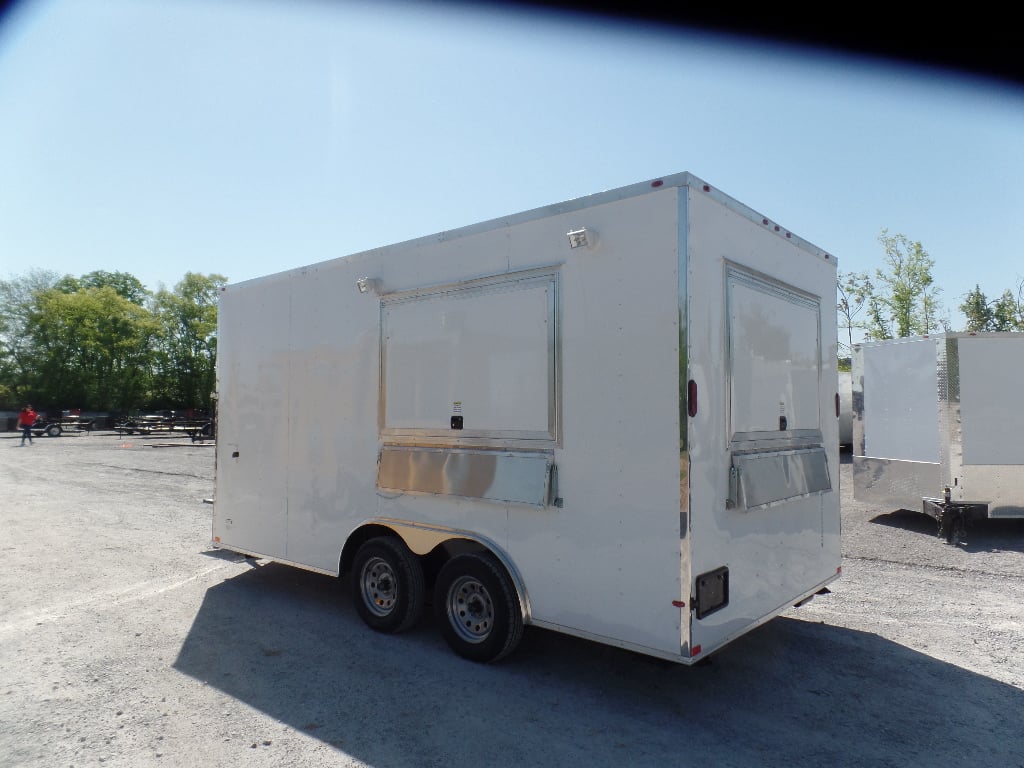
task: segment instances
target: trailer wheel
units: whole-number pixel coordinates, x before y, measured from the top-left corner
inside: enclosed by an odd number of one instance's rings
[[[46,434],[50,437],[57,437],[61,435],[62,431],[61,426],[54,424],[47,427]]]
[[[521,640],[524,629],[522,613],[516,589],[505,568],[492,554],[474,554],[457,555],[443,566],[436,581],[434,596],[434,610],[444,638],[455,653],[470,660],[481,662],[497,661],[513,651]]]
[[[358,613],[365,623],[376,631],[391,633],[405,631],[417,623],[422,615],[426,592],[424,574],[419,560],[400,539],[388,536],[370,539],[359,548],[353,564],[353,595]]]

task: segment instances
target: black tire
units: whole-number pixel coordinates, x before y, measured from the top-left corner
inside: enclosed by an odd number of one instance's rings
[[[394,633],[405,631],[414,626],[422,617],[426,593],[424,574],[419,560],[402,541],[395,537],[378,537],[369,540],[360,547],[354,560],[352,575],[352,594],[359,615],[368,626],[379,632]]]
[[[520,642],[524,629],[522,612],[516,589],[505,567],[491,553],[475,553],[456,556],[443,566],[436,580],[434,595],[434,611],[443,636],[453,651],[464,658],[479,662],[495,662],[512,652]]]
[[[46,427],[46,434],[50,437],[57,437],[61,435],[62,431],[61,426],[54,424]]]

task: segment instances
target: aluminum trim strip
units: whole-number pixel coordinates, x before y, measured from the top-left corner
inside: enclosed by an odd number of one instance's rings
[[[377,489],[383,491],[451,496],[541,507],[547,506],[549,481],[553,459],[552,454],[546,452],[520,453],[433,448],[414,448],[386,446],[382,449],[378,466]]]
[[[884,505],[886,510],[901,509],[920,511],[922,498],[935,496],[937,488],[941,490],[941,467],[938,463],[897,460],[854,455],[853,460],[854,498],[859,501]]]

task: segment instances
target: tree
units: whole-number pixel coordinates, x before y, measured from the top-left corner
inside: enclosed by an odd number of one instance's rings
[[[959,308],[966,318],[966,324],[965,331],[972,332],[979,332],[991,330],[993,323],[993,310],[985,294],[980,290],[980,286],[976,284],[975,288],[965,296],[964,301],[960,304]]]
[[[1024,331],[1024,278],[1019,278],[1015,290],[1007,289],[996,302],[994,309],[995,330],[1004,331]]]
[[[138,306],[144,306],[152,294],[138,279],[129,273],[121,272],[111,272],[100,270],[96,270],[82,276],[79,281],[82,288],[97,288],[110,287],[121,297]]]
[[[864,310],[873,291],[871,283],[867,273],[844,273],[840,272],[837,281],[837,310],[839,317],[839,329],[845,329],[847,337],[847,343],[839,342],[839,355],[841,359],[851,357],[853,344],[853,332],[855,328],[862,328],[863,324],[857,320],[857,316]]]
[[[886,269],[875,269],[875,284],[868,282],[865,302],[868,311],[865,325],[866,337],[878,340],[925,334],[949,324],[938,301],[939,288],[934,286],[931,272],[934,262],[919,242],[913,242],[901,234],[890,235],[884,227],[878,239],[884,248]]]
[[[153,309],[161,328],[156,363],[155,398],[168,405],[210,408],[215,385],[217,314],[219,294],[228,279],[218,274],[204,275],[190,272],[170,291],[162,289],[154,296]]]
[[[76,277],[35,269],[22,276],[0,281],[0,404],[11,405],[28,400],[47,408],[79,407],[92,410],[133,410],[158,407],[209,407],[215,381],[217,303],[224,276],[187,273],[172,291],[162,290],[155,296],[132,274],[98,270]]]
[[[978,285],[966,295],[959,308],[967,320],[965,330],[971,332],[1024,331],[1024,278],[1020,278],[1015,289],[1007,289],[997,300],[989,300]]]
[[[31,384],[34,360],[34,341],[30,333],[30,320],[40,294],[52,288],[60,278],[57,273],[39,269],[33,269],[23,275],[0,281],[0,400],[12,404],[28,399],[35,399]]]
[[[115,288],[108,285],[101,287],[86,287],[70,293],[58,286],[39,294],[30,318],[29,329],[34,349],[33,380],[34,397],[44,403],[61,404],[104,410],[124,410],[134,407],[146,397],[150,381],[153,339],[158,329],[155,320],[147,309],[120,295]]]

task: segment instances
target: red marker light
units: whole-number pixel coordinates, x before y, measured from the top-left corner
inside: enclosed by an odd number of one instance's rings
[[[686,603],[685,601],[673,600],[672,605],[679,608],[684,608],[686,607]]]
[[[700,645],[696,645],[691,648],[691,658],[699,655],[702,651],[702,647]]]
[[[691,418],[697,416],[698,406],[698,394],[696,382],[693,380],[689,380],[687,390],[687,410],[688,414]]]

